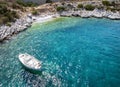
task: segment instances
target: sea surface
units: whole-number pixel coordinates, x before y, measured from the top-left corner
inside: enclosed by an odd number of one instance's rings
[[[47,22],[41,23],[34,23],[31,28],[30,28],[23,32],[15,36],[10,40],[2,44],[0,44],[0,87],[120,87],[120,21],[117,20],[101,19],[92,18],[86,19],[72,17],[70,18],[58,18]],[[21,53],[28,53],[33,56],[42,61],[42,68],[44,68],[42,72],[36,74],[28,71],[21,64],[18,59],[18,55]]]

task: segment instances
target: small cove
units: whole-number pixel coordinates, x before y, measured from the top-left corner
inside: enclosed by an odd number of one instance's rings
[[[61,87],[119,87],[120,79],[120,74],[119,76],[120,70],[120,21],[116,20],[102,19],[91,18],[87,19],[77,18],[73,17],[67,18],[62,17],[64,18],[59,18],[54,20],[42,23],[37,23],[33,24],[33,26],[25,31],[19,34],[12,40],[11,40],[4,44],[0,44],[0,86],[3,87],[9,87],[7,86],[13,87],[17,86],[26,87]],[[18,54],[20,53],[24,53],[26,52],[34,56],[43,62],[43,67],[45,67],[46,71],[43,71],[41,75],[37,75],[30,73],[23,69],[19,62],[18,58]]]

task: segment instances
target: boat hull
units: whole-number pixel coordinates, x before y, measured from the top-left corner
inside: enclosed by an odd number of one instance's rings
[[[26,53],[24,54],[20,54],[19,56],[19,60],[21,64],[23,67],[24,68],[28,71],[34,73],[40,73],[42,70],[41,65],[41,61],[40,61],[34,57]]]
[[[37,74],[41,75],[43,70],[41,69],[34,69],[27,67],[23,64],[20,62],[21,65],[23,69],[24,69],[29,72],[35,74]]]

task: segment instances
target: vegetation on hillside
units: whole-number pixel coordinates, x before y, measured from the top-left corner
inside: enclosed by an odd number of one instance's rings
[[[106,6],[110,6],[110,2],[105,0],[103,0],[102,3],[102,4]]]
[[[8,0],[10,1],[6,0],[0,0],[0,25],[5,24],[9,26],[10,26],[10,22],[14,22],[15,20],[19,18],[19,14],[18,11],[24,12],[25,11],[25,7],[33,7],[38,5],[32,2],[23,2],[23,0]],[[33,11],[32,14],[36,15],[38,12],[37,11]]]
[[[46,3],[52,3],[52,0],[46,0]]]
[[[32,15],[38,15],[39,14],[37,10],[33,8],[32,11]]]
[[[78,6],[76,7],[80,8],[84,8],[83,4],[78,4]]]
[[[95,6],[91,5],[89,5],[89,4],[84,7],[87,11],[88,10],[91,11],[95,9]]]
[[[60,12],[65,10],[65,7],[61,6],[60,6],[56,8],[58,12],[59,11]]]
[[[119,11],[120,11],[120,7],[118,3],[117,5],[117,2],[113,1],[109,1],[106,0],[102,1],[102,4],[106,7],[103,7],[107,10],[114,11],[112,12]]]
[[[120,11],[120,7],[118,2],[114,1],[110,1],[104,0],[103,0],[101,5],[101,2],[97,2],[97,1],[93,3],[92,1],[92,4],[88,3],[83,4],[85,3],[79,3],[76,7],[74,4],[70,4],[66,2],[62,2],[62,3],[58,5],[56,9],[58,10],[56,11],[62,11],[67,10],[65,11],[72,10],[77,11],[83,9],[90,11],[92,11],[96,8],[100,10],[109,10],[115,12],[116,11]]]
[[[0,26],[2,24],[6,24],[8,22],[14,22],[16,18],[19,18],[19,16],[16,11],[10,9],[7,3],[2,3],[4,2],[0,3]]]
[[[22,6],[27,7],[33,7],[39,5],[37,3],[29,2],[25,2],[22,0],[16,0],[16,3]]]

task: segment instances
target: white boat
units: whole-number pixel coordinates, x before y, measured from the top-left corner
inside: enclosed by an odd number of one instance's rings
[[[34,57],[26,53],[24,54],[19,54],[19,59],[22,64],[27,68],[35,70],[40,70],[41,68],[41,61],[40,61]]]

